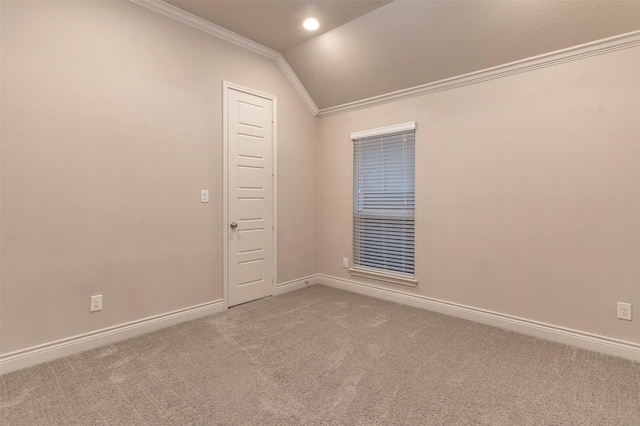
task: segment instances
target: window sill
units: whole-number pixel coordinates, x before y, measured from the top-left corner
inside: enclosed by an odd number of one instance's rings
[[[394,274],[387,273],[361,268],[349,268],[349,273],[353,276],[368,278],[389,283],[402,285],[412,287],[416,287],[418,283],[416,279]]]

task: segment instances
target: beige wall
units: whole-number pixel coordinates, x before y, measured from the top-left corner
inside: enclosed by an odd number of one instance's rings
[[[2,266],[0,302],[0,350],[1,354],[66,337],[222,298],[222,107],[221,92],[223,79],[278,96],[279,222],[279,274],[280,283],[317,273],[316,139],[317,123],[274,62],[130,2],[2,2],[1,112],[2,116]],[[104,294],[104,311],[89,315],[89,295]],[[200,189],[210,189],[211,203],[202,205],[199,201]]]
[[[615,320],[615,301],[640,304],[640,48],[633,48],[453,90],[315,120],[274,62],[129,2],[2,2],[1,102],[2,186],[0,316],[0,354],[222,298],[222,173],[221,86],[224,79],[278,96],[279,283],[319,273],[350,279],[340,260],[351,255],[352,155],[348,132],[417,120],[417,264],[418,294],[640,343],[640,323]],[[89,295],[104,294],[104,311],[88,314]],[[199,190],[211,191],[211,204],[199,204]]]
[[[320,119],[318,150],[319,273],[350,280],[350,275],[341,266],[341,257],[352,257],[352,149],[349,132],[411,121],[417,121],[416,256],[418,287],[411,291],[430,297],[639,343],[640,341],[640,121],[640,46],[474,85]],[[637,311],[633,322],[616,320],[616,301],[632,302]]]

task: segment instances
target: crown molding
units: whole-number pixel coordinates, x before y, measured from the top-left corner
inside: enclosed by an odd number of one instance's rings
[[[321,117],[333,115],[415,97],[466,86],[529,71],[612,52],[640,45],[640,31],[636,31],[548,53],[501,65],[397,91],[327,108],[319,109],[289,64],[281,53],[194,15],[160,0],[129,0],[135,3],[174,19],[275,61],[281,69],[312,114]]]
[[[277,63],[289,80],[292,85],[308,108],[314,116],[318,115],[319,110],[315,103],[287,61],[282,54],[278,52],[278,57],[275,59]]]
[[[200,30],[255,53],[273,60],[277,63],[303,101],[314,116],[318,114],[318,108],[282,54],[277,51],[203,19],[174,6],[159,0],[130,0],[132,2],[174,19],[192,27]]]
[[[474,72],[377,96],[332,107],[325,108],[318,110],[318,116],[323,117],[383,104],[395,101],[429,94],[483,82],[529,71],[616,51],[640,45],[640,31],[636,31],[552,52]]]

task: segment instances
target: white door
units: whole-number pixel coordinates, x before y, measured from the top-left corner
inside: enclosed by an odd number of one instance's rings
[[[274,218],[273,209],[274,199],[273,168],[274,100],[270,99],[225,86],[226,92],[227,142],[227,247],[228,307],[269,296],[274,295]]]

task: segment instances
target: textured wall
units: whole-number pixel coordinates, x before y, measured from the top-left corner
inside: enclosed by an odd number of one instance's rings
[[[417,121],[416,256],[418,286],[414,291],[422,295],[640,343],[640,125],[640,47],[636,47],[470,86],[320,119],[319,134],[319,273],[347,279],[352,278],[341,266],[341,257],[351,257],[352,203],[352,149],[349,132],[411,121]],[[636,310],[634,322],[616,320],[616,301],[632,302]]]
[[[317,272],[316,139],[317,123],[274,62],[134,4],[114,1],[106,2],[2,2],[2,101],[2,263],[0,313],[0,352],[3,353],[222,298],[222,83],[224,79],[278,96],[279,219],[281,224],[279,235],[279,282],[302,277]],[[104,294],[104,311],[89,315],[89,295]],[[200,189],[210,189],[210,204],[199,203]]]

